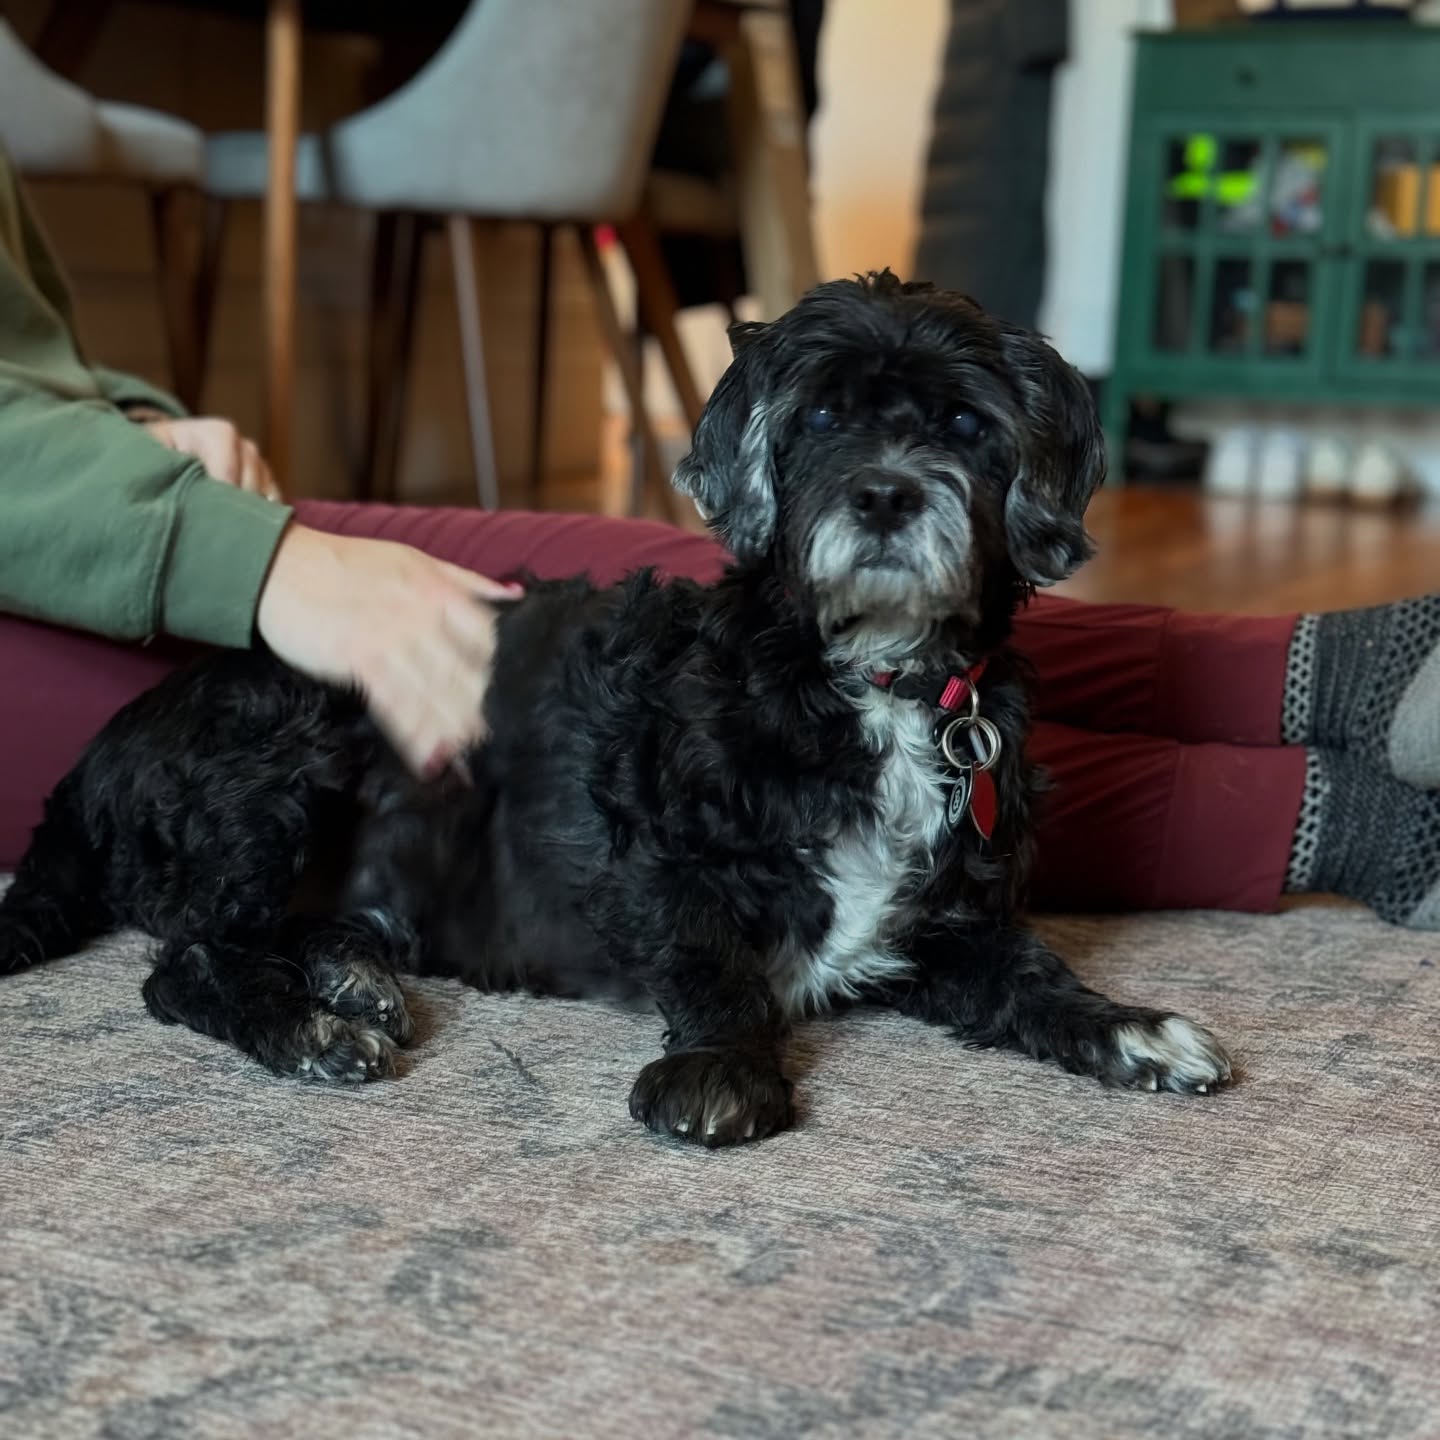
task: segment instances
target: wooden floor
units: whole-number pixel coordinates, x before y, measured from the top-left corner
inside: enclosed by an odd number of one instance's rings
[[[1211,498],[1189,491],[1111,488],[1095,496],[1086,523],[1098,546],[1097,556],[1059,591],[1090,600],[1157,603],[1192,609],[1266,613],[1344,608],[1440,590],[1440,508],[1375,511],[1334,504]]]

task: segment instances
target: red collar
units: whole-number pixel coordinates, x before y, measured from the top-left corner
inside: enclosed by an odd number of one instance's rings
[[[982,658],[966,670],[958,672],[945,671],[904,674],[893,671],[876,671],[869,677],[870,683],[900,698],[922,700],[941,712],[956,711],[966,704],[977,691],[988,662]]]

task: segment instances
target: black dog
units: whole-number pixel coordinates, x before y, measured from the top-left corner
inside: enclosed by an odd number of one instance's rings
[[[611,591],[576,582],[538,585],[502,618],[487,742],[469,758],[473,787],[419,785],[404,774],[352,695],[303,679],[262,653],[220,655],[172,678],[119,713],[56,791],[0,913],[0,972],[62,954],[109,928],[138,924],[163,942],[143,995],[154,1016],[226,1039],[276,1071],[350,1080],[386,1072],[410,1027],[396,969],[457,975],[479,986],[652,1001],[666,1020],[665,1054],[642,1069],[629,1098],[632,1114],[654,1130],[718,1145],[774,1133],[792,1117],[782,1049],[790,1018],[843,997],[892,1005],[978,1046],[1009,1046],[1114,1084],[1198,1093],[1227,1080],[1230,1063],[1210,1034],[1180,1017],[1114,1002],[1084,987],[1057,956],[1020,926],[1036,780],[1023,757],[1027,702],[1021,665],[1004,648],[1016,606],[1087,557],[1082,512],[1104,469],[1094,409],[1081,379],[1035,336],[993,321],[971,302],[884,274],[821,286],[775,324],[736,327],[735,352],[676,477],[731,548],[736,566],[713,588],[637,575]],[[985,792],[992,784],[997,808],[989,840]]]

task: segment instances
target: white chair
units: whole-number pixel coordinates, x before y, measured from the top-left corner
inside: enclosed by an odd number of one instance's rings
[[[576,228],[605,337],[625,382],[634,422],[649,453],[648,480],[661,494],[666,491],[634,361],[604,277],[592,227],[634,220],[689,6],[681,0],[474,0],[442,48],[418,74],[388,98],[318,134],[303,135],[295,160],[298,198],[377,211],[370,365],[370,441],[361,494],[388,493],[393,484],[423,224],[444,217],[454,267],[473,458],[481,504],[495,506],[498,491],[478,308],[472,225],[480,220],[523,220],[546,227],[542,268],[548,268],[549,230],[565,224]],[[267,146],[263,133],[212,136],[208,146],[206,189],[221,200],[262,197],[267,179]],[[543,374],[546,322],[542,279],[538,355]],[[664,309],[664,296],[646,306],[649,316]],[[536,448],[543,425],[537,395]]]
[[[0,140],[21,173],[35,179],[111,182],[142,189],[149,199],[158,263],[158,276],[173,389],[187,408],[198,408],[202,378],[203,318],[197,299],[197,278],[192,258],[200,212],[199,188],[204,174],[204,139],[197,127],[159,112],[126,104],[100,101],[47,68],[25,47],[8,24],[0,18]]]

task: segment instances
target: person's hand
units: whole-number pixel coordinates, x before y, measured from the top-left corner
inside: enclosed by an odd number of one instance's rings
[[[373,716],[411,769],[423,776],[434,776],[484,735],[482,707],[494,653],[496,618],[492,602],[515,601],[523,592],[519,586],[506,586],[397,543],[332,535],[292,523],[281,540],[261,595],[256,621],[259,634],[278,657],[311,677],[359,687]]]
[[[231,421],[216,417],[176,419],[161,417],[138,421],[150,435],[168,448],[199,460],[214,479],[275,501],[282,499],[280,490],[255,443],[241,434]]]

